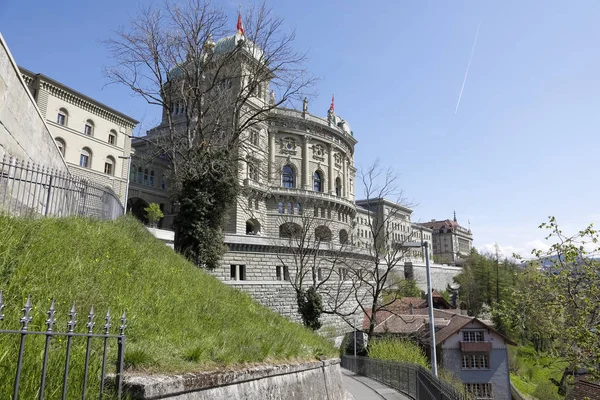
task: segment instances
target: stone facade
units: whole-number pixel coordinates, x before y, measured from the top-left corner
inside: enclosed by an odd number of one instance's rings
[[[112,189],[124,204],[126,194],[131,152],[131,135],[137,121],[42,74],[37,74],[20,67],[20,73],[39,109],[41,115],[55,143],[43,150],[57,147],[71,174],[80,176],[98,184]]]
[[[460,225],[457,221],[455,212],[453,220],[436,220],[434,219],[429,222],[417,224],[432,231],[432,237],[433,251],[436,261],[456,265],[460,265],[463,259],[469,255],[473,245],[473,236],[471,230]]]

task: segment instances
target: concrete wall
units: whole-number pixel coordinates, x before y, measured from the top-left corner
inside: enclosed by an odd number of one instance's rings
[[[33,161],[62,172],[67,172],[67,166],[54,141],[48,127],[27,87],[3,37],[0,34],[0,158],[5,155],[17,157],[29,161]]]
[[[299,364],[254,367],[249,369],[232,372],[216,372],[192,373],[180,376],[151,375],[147,376],[126,376],[124,381],[126,392],[135,400],[147,399],[200,400],[225,399],[232,400],[277,400],[281,399],[292,400],[344,400],[346,396],[343,386],[339,363],[339,359],[320,362],[310,362]]]

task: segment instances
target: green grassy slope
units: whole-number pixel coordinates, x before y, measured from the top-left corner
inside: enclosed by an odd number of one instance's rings
[[[76,332],[84,332],[90,306],[94,305],[97,315],[96,332],[100,332],[107,306],[116,318],[126,308],[128,320],[126,364],[130,369],[154,372],[183,372],[209,369],[228,365],[298,359],[310,359],[322,355],[335,355],[335,350],[327,340],[261,306],[246,295],[230,288],[183,259],[152,236],[133,218],[125,218],[115,222],[100,222],[74,218],[25,220],[0,216],[0,289],[4,290],[5,321],[0,323],[0,329],[17,329],[24,300],[29,293],[35,307],[30,330],[44,330],[45,313],[52,297],[58,301],[57,330],[65,331],[69,308],[74,300],[78,312]],[[12,381],[17,340],[0,335],[0,375],[11,377],[0,384],[0,399]],[[28,339],[29,370],[24,371],[24,378],[37,383],[39,370],[34,364],[40,363],[43,340]],[[49,362],[61,371],[64,355],[57,356]],[[81,364],[83,356],[74,353],[73,365]],[[65,345],[55,340],[54,349]],[[118,327],[118,321],[113,321],[113,327]]]

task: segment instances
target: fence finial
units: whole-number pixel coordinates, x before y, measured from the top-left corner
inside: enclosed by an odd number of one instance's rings
[[[120,331],[120,335],[123,336],[124,334],[125,329],[127,326],[126,324],[127,320],[125,310],[124,310],[120,320],[121,320]]]
[[[53,326],[56,322],[55,317],[55,302],[54,298],[52,298],[50,307],[48,311],[47,312],[48,317],[45,323],[47,326],[47,332],[52,332],[53,328]]]
[[[4,318],[4,313],[3,315],[2,311],[5,306],[3,300],[3,292],[4,291],[0,290],[0,320],[1,322]]]
[[[28,329],[28,325],[32,318],[30,315],[30,312],[32,308],[31,306],[30,295],[28,295],[26,302],[23,309],[22,310],[24,314],[24,316],[20,318],[20,322],[22,325],[22,331],[27,331]]]
[[[94,308],[92,304],[90,312],[88,316],[88,322],[86,325],[88,329],[88,333],[91,334],[94,326],[95,326],[95,324],[93,320],[95,316],[94,312]]]
[[[110,310],[108,307],[107,312],[105,318],[106,323],[104,325],[104,334],[108,336],[109,332],[111,325],[110,321],[111,322]]]
[[[69,314],[70,320],[67,324],[68,328],[68,333],[72,333],[77,322],[75,319],[76,314],[75,303],[73,303],[71,310]]]

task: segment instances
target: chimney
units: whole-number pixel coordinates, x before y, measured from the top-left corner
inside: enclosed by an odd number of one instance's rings
[[[410,315],[413,315],[414,311],[414,308],[412,303],[410,303],[410,312],[409,310]]]

